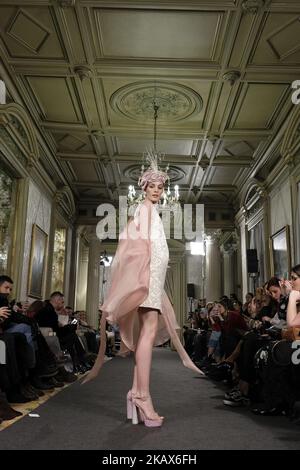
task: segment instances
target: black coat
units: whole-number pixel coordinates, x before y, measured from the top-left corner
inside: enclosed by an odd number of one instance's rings
[[[40,327],[46,327],[54,329],[52,330],[56,332],[57,332],[59,328],[58,319],[57,313],[56,313],[54,308],[50,302],[46,300],[45,306],[39,311],[35,317],[35,319]]]
[[[9,317],[4,320],[1,324],[1,328],[4,330],[8,329],[11,325],[13,323],[23,323],[27,324],[32,325],[32,320],[21,313],[19,312],[15,312],[13,309],[12,311],[13,303],[9,303],[8,296],[4,294],[0,294],[0,308],[6,306],[11,309],[11,313]]]

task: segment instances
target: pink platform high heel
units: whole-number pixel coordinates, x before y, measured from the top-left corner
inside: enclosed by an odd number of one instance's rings
[[[133,414],[133,410],[132,395],[133,395],[131,390],[129,390],[127,394],[127,419],[132,420]]]
[[[142,404],[137,402],[137,400],[141,401],[141,402],[145,401],[149,397],[142,398],[138,397],[134,397],[132,400],[132,424],[138,424],[139,422],[143,422],[146,427],[161,427],[163,423],[163,417],[159,417],[157,418],[151,419],[147,417],[145,412],[143,409]]]

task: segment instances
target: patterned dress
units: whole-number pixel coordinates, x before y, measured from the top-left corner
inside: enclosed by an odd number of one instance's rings
[[[169,258],[169,252],[164,230],[162,221],[158,212],[158,204],[152,204],[151,223],[151,250],[150,273],[149,292],[148,296],[140,306],[145,307],[150,307],[161,311],[162,301],[166,274]]]

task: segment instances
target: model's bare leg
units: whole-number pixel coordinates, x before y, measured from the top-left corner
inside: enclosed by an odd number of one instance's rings
[[[132,395],[136,395],[137,391],[137,371],[136,360],[135,362],[133,378],[133,382],[131,390]]]
[[[136,363],[135,370],[135,377],[133,383],[133,388],[132,390],[135,395],[143,400],[143,410],[149,419],[157,419],[158,415],[154,410],[150,395],[150,377],[153,345],[157,331],[158,321],[158,313],[156,310],[152,310],[145,308],[139,308],[140,328],[140,332],[135,354],[135,359]]]

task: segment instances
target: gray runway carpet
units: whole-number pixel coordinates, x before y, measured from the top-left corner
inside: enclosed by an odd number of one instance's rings
[[[158,348],[154,352],[152,378],[152,396],[159,412],[165,416],[165,424],[161,429],[147,428],[141,424],[134,426],[125,420],[125,396],[130,384],[132,368],[132,358],[115,358],[105,364],[98,379],[83,386],[76,383],[65,389],[35,410],[41,418],[25,417],[0,433],[0,449],[148,449],[299,449],[300,426],[290,423],[286,417],[259,417],[252,414],[249,409],[239,408],[232,409],[224,406],[222,402],[224,390],[207,379],[198,377],[191,371],[182,366],[176,353],[165,349]]]

